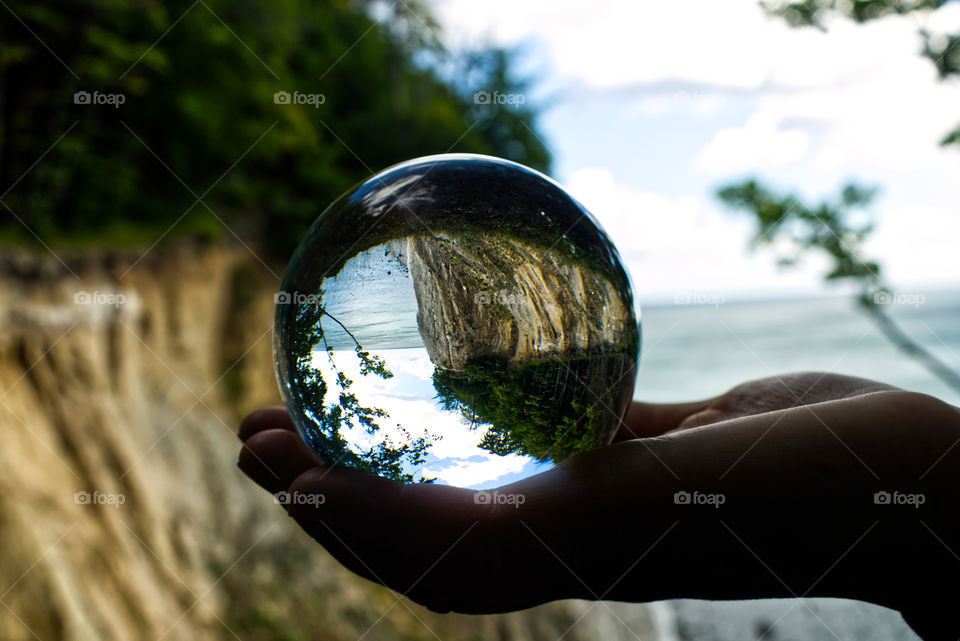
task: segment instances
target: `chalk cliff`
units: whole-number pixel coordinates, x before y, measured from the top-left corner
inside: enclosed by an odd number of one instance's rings
[[[459,371],[471,357],[492,353],[515,363],[561,355],[595,353],[637,339],[636,320],[613,284],[585,262],[577,262],[553,249],[536,247],[502,236],[489,234],[452,237],[441,234],[427,238],[419,237],[408,240],[407,256],[418,304],[418,329],[434,365]]]
[[[62,253],[63,263],[48,254],[0,249],[0,538],[0,638],[6,640],[287,640],[468,639],[555,640],[652,638],[650,612],[645,606],[562,602],[503,617],[438,616],[409,603],[395,606],[396,595],[346,572],[292,523],[272,500],[234,468],[239,445],[234,433],[239,417],[256,406],[278,402],[270,348],[275,277],[244,249],[184,246],[153,251]],[[587,348],[609,338],[596,330],[625,320],[624,310],[600,303],[611,295],[581,271],[528,248],[504,246],[502,252],[518,265],[514,283],[530,295],[538,309],[506,307],[519,322],[500,343],[519,359],[567,346]],[[477,286],[494,291],[510,285],[462,280],[458,286],[475,288],[456,301],[441,304],[449,324],[455,311],[498,328],[472,301]],[[591,310],[591,322],[577,325],[555,310],[572,301]],[[526,329],[541,314],[551,319],[551,333],[537,336]],[[423,268],[436,269],[441,253],[421,254]],[[541,273],[522,271],[535,258],[545,262]]]

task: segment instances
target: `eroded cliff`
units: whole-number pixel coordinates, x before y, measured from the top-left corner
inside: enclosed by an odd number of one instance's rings
[[[454,237],[437,233],[429,237],[416,237],[408,241],[408,263],[420,311],[417,318],[419,331],[433,363],[446,369],[461,370],[470,358],[492,354],[514,363],[563,355],[596,353],[637,341],[636,321],[624,298],[630,292],[619,292],[609,280],[584,261],[577,262],[558,251],[533,246],[505,237],[487,234]]]
[[[0,483],[0,638],[89,640],[172,639],[512,639],[648,639],[651,622],[646,607],[562,602],[511,615],[486,617],[432,614],[344,570],[295,526],[278,506],[234,468],[239,444],[234,433],[239,416],[257,406],[277,402],[270,345],[275,277],[245,250],[214,247],[184,247],[146,252],[61,255],[63,262],[49,255],[0,249],[0,424],[3,428]],[[517,350],[541,349],[532,343]]]

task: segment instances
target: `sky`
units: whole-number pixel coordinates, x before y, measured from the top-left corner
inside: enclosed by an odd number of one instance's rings
[[[770,251],[749,252],[750,219],[725,209],[714,197],[718,187],[754,176],[779,189],[798,193],[811,202],[834,197],[849,180],[882,187],[874,206],[879,225],[866,246],[867,257],[878,257],[894,289],[907,293],[957,286],[960,269],[960,179],[960,148],[939,148],[938,141],[960,121],[960,82],[939,82],[933,64],[921,55],[920,28],[960,32],[960,3],[951,3],[935,12],[891,17],[862,25],[841,19],[830,22],[827,34],[814,29],[791,29],[780,19],[766,15],[755,0],[678,0],[670,3],[645,0],[484,0],[432,0],[449,50],[486,44],[521,48],[519,73],[533,84],[526,99],[546,106],[538,125],[555,158],[551,174],[594,214],[618,245],[641,302],[662,303],[720,296],[728,299],[829,293],[822,281],[826,262],[807,259],[798,270],[780,271]]]
[[[531,457],[519,454],[498,455],[478,447],[486,429],[471,428],[457,411],[443,411],[436,401],[437,391],[433,383],[434,365],[431,361],[418,328],[418,305],[413,280],[399,255],[411,256],[408,247],[391,242],[365,251],[349,260],[337,276],[324,279],[323,284],[325,306],[338,321],[351,328],[351,332],[372,355],[382,358],[393,376],[387,379],[362,373],[352,340],[336,323],[323,323],[325,345],[334,350],[330,357],[321,345],[313,355],[313,365],[327,383],[326,404],[337,404],[340,389],[330,382],[337,380],[337,371],[342,371],[352,382],[350,390],[365,407],[379,408],[388,412],[389,417],[378,421],[381,427],[375,434],[367,434],[366,429],[353,423],[342,428],[341,434],[357,453],[370,450],[386,440],[396,446],[424,437],[430,445],[423,466],[404,466],[416,478],[435,478],[441,483],[476,489],[488,488],[513,482],[549,467],[540,465]]]
[[[394,376],[388,379],[362,373],[355,353],[351,350],[336,351],[329,358],[325,352],[314,352],[313,364],[325,381],[335,381],[340,370],[354,383],[349,390],[366,406],[385,410],[390,416],[377,421],[381,429],[370,435],[364,427],[351,422],[341,428],[340,434],[356,453],[371,451],[384,441],[394,447],[424,438],[429,445],[423,466],[404,465],[405,472],[414,474],[414,479],[435,478],[439,483],[474,489],[494,487],[518,480],[549,468],[550,464],[538,464],[532,457],[516,453],[501,455],[482,449],[479,444],[485,432],[483,428],[471,428],[457,412],[443,411],[435,400],[437,393],[432,381],[435,368],[425,348],[371,350],[372,354],[383,359]],[[327,404],[336,404],[339,388],[329,384],[326,397]],[[336,363],[337,371],[330,365],[331,360]]]

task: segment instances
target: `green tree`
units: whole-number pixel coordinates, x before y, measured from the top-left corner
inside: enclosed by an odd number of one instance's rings
[[[867,207],[876,191],[849,184],[835,202],[824,202],[815,207],[808,207],[796,196],[775,194],[751,180],[739,185],[727,187],[719,191],[719,198],[731,208],[748,212],[756,218],[757,227],[752,245],[773,245],[786,248],[779,261],[782,266],[795,266],[804,251],[819,251],[831,260],[832,268],[825,276],[826,280],[855,282],[859,288],[857,306],[868,314],[887,338],[906,354],[915,359],[932,373],[960,392],[960,375],[923,347],[902,330],[886,311],[886,304],[893,295],[881,276],[882,265],[864,255],[862,245],[874,227],[872,222],[857,222],[850,212]]]
[[[310,223],[328,203],[371,172],[412,157],[451,150],[504,156],[546,170],[550,157],[536,134],[533,109],[477,108],[472,92],[513,82],[506,53],[453,54],[440,46],[433,20],[420,3],[398,3],[389,9],[371,0],[303,0],[136,3],[120,0],[87,3],[59,0],[41,3],[11,0],[0,9],[0,202],[0,235],[59,244],[105,239],[120,243],[151,243],[163,234],[231,238],[233,231],[285,258]],[[76,91],[124,97],[120,106],[74,104]],[[280,91],[324,96],[310,104],[276,104],[273,96]],[[479,64],[493,58],[499,65]]]
[[[500,455],[519,453],[531,456],[540,461],[560,462],[575,454],[606,444],[619,424],[619,417],[614,413],[621,403],[624,380],[633,380],[624,375],[623,367],[632,367],[627,356],[613,354],[604,356],[570,357],[514,364],[494,355],[469,360],[462,372],[437,367],[432,377],[439,404],[447,411],[459,411],[470,427],[485,429],[480,444],[481,448]]]
[[[960,391],[960,375],[923,347],[899,327],[888,314],[884,305],[891,293],[883,278],[880,263],[865,256],[862,248],[864,241],[874,229],[873,222],[859,223],[851,211],[867,208],[878,190],[849,183],[837,198],[811,208],[795,195],[779,194],[752,179],[721,188],[718,192],[719,199],[733,209],[751,214],[757,224],[752,245],[772,245],[789,248],[779,258],[782,266],[795,265],[804,252],[818,252],[830,258],[832,267],[825,277],[827,281],[844,280],[858,285],[857,304],[876,322],[878,327],[896,346],[954,389]],[[792,26],[826,29],[826,17],[841,14],[860,23],[889,15],[931,10],[943,5],[947,0],[854,0],[850,2],[835,0],[804,0],[800,2],[760,2],[769,12],[781,16]],[[923,53],[936,66],[941,80],[960,75],[960,34],[935,34],[922,29]],[[940,144],[947,145],[958,143],[959,126],[944,137]]]
[[[368,472],[403,482],[412,482],[414,477],[404,469],[421,465],[430,444],[424,437],[414,439],[398,425],[405,438],[402,443],[395,443],[387,436],[369,451],[353,449],[342,431],[362,428],[371,436],[382,430],[379,421],[390,418],[386,410],[362,406],[350,387],[355,383],[336,366],[334,349],[326,342],[323,326],[325,319],[342,330],[353,340],[362,376],[372,375],[385,379],[393,377],[383,359],[366,351],[352,333],[322,307],[323,290],[303,304],[290,303],[289,313],[284,316],[282,322],[291,324],[280,331],[286,339],[284,378],[295,406],[300,408],[307,422],[304,426],[307,442],[330,464],[344,463]],[[339,389],[333,402],[327,400],[328,386],[314,362],[317,347],[323,349],[335,374],[335,383]]]

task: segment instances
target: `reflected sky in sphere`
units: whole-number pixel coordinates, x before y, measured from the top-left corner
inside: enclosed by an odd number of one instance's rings
[[[499,486],[540,472],[576,453],[607,444],[614,435],[632,395],[640,336],[628,278],[612,244],[589,214],[549,178],[515,163],[482,156],[451,154],[410,161],[381,172],[338,200],[318,218],[291,259],[277,298],[274,345],[281,391],[301,436],[326,463],[347,465],[402,482],[431,482],[478,489]]]

